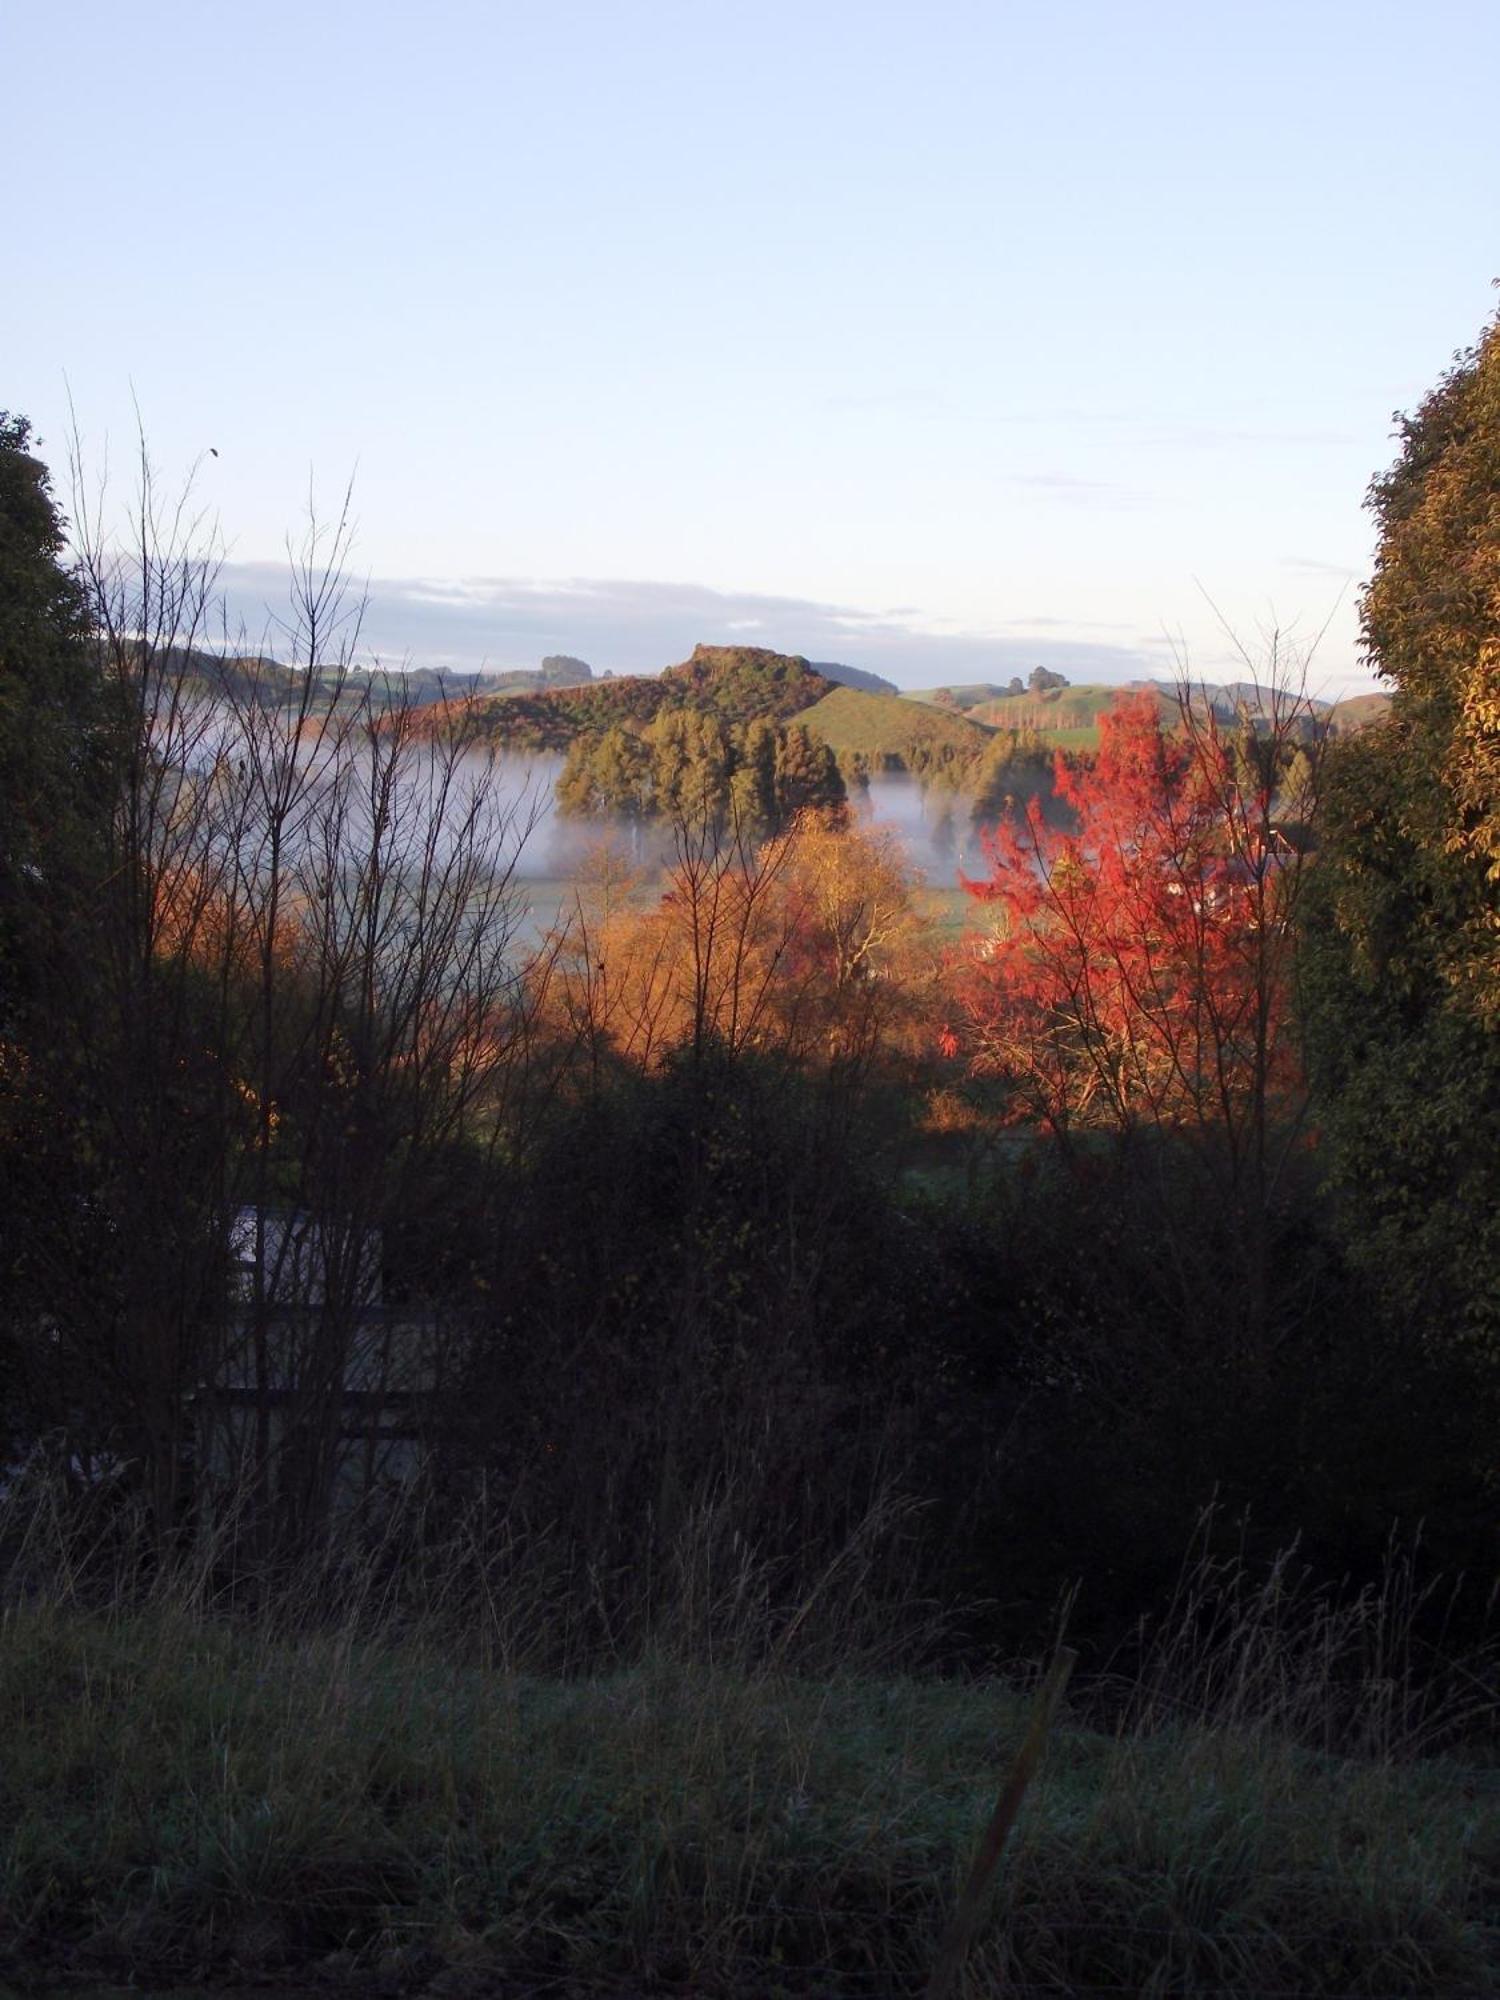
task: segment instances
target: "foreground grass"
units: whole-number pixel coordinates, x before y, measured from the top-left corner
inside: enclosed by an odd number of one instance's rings
[[[291,1645],[167,1609],[105,1618],[69,1608],[19,1608],[0,1623],[0,1982],[326,1980],[364,1991],[486,1994],[565,1976],[577,1991],[861,1995],[917,1993],[1004,1761],[1020,1739],[1026,1705],[1006,1687],[899,1680],[816,1682],[653,1663],[602,1678],[549,1681],[461,1666],[430,1649],[325,1638]],[[1500,1989],[1500,1797],[1448,1766],[1318,1756],[1254,1727],[1185,1727],[1122,1738],[1064,1724],[1026,1811],[968,1973],[968,1991],[1069,1993],[1459,1995]]]

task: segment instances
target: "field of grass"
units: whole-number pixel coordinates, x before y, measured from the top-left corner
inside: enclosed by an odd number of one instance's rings
[[[863,754],[875,769],[889,757],[907,764],[916,746],[940,755],[945,748],[960,759],[969,759],[982,751],[991,732],[968,718],[900,696],[879,695],[840,687],[794,717],[818,735],[838,754]]]
[[[1095,751],[1099,745],[1099,734],[1097,722],[1048,729],[1040,732],[1046,749],[1061,751]]]
[[[452,1595],[445,1616],[394,1615],[373,1582],[328,1614],[212,1615],[197,1587],[97,1594],[32,1561],[12,1570],[0,1635],[0,1987],[167,1987],[486,1996],[917,1996],[1029,1708],[1025,1678],[942,1679],[899,1669],[889,1612],[870,1600],[860,1550],[801,1603],[770,1617],[748,1558],[713,1566],[700,1542],[685,1545],[666,1615],[634,1658],[563,1658],[545,1629],[566,1607],[516,1573]],[[1176,1615],[1126,1678],[1098,1673],[1074,1689],[987,1904],[959,1991],[979,1995],[1240,1997],[1481,1995],[1500,1985],[1500,1788],[1472,1745],[1494,1705],[1439,1713],[1405,1674],[1400,1592],[1344,1608],[1299,1596],[1285,1568],[1257,1581],[1211,1566],[1191,1573]]]
[[[1050,745],[1062,749],[1096,749],[1098,744],[1098,720],[1123,690],[1117,687],[1099,684],[1088,684],[1036,695],[1030,693],[978,704],[971,712],[975,719],[995,728],[1035,731]]]
[[[934,713],[944,713],[1002,732],[1036,732],[1050,748],[1065,750],[1092,750],[1098,747],[1098,719],[1121,691],[1119,687],[1102,684],[1084,684],[1039,694],[1006,695],[1001,688],[988,683],[916,692],[907,699],[927,705]],[[949,708],[936,706],[939,695],[956,699],[961,717]]]

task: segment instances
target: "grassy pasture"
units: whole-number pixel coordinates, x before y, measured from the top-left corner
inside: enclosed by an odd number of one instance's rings
[[[940,753],[945,746],[964,759],[981,752],[991,733],[978,722],[901,696],[878,695],[840,687],[794,717],[818,735],[838,754],[863,753],[875,768],[888,756],[907,762],[914,746]]]

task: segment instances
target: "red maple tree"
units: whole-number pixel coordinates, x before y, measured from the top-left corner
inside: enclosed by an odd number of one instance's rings
[[[1008,1085],[1008,1116],[1068,1140],[1080,1128],[1176,1130],[1210,1138],[1229,1193],[1266,1195],[1301,1102],[1298,1069],[1289,1028],[1293,914],[1304,861],[1272,817],[1290,754],[1306,733],[1304,703],[1274,702],[1263,724],[1220,725],[1210,705],[1182,691],[1173,717],[1155,693],[1122,694],[1100,720],[1100,747],[1092,760],[1057,758],[1054,790],[1070,826],[1059,827],[1037,800],[1007,816],[985,840],[990,873],[963,886],[993,909],[995,921],[964,946],[954,977],[954,1011],[943,1046]]]

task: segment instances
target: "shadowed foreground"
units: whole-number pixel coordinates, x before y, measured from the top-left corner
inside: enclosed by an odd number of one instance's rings
[[[916,1994],[1005,1761],[1020,1740],[1026,1703],[1007,1686],[860,1678],[815,1680],[652,1658],[627,1670],[565,1680],[457,1663],[434,1648],[337,1636],[278,1641],[164,1607],[108,1616],[36,1605],[8,1612],[0,1645],[0,1713],[7,1750],[0,1786],[0,1980],[38,1990],[116,1985],[397,1994]],[[1214,1719],[1171,1722],[1160,1704],[1106,1731],[1064,1719],[1027,1807],[968,1970],[967,1992],[1044,1993],[1453,1995],[1494,1991],[1499,1973],[1500,1791],[1455,1763],[1406,1761],[1389,1743],[1360,1756],[1313,1749],[1245,1704]]]

